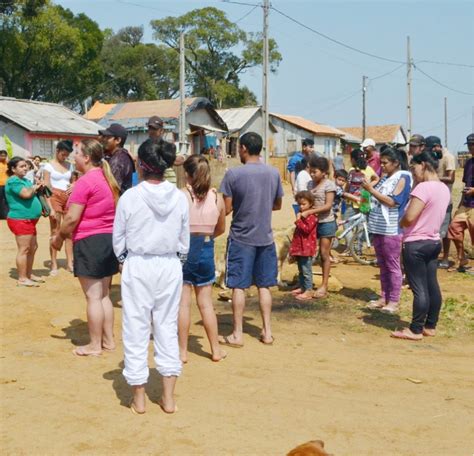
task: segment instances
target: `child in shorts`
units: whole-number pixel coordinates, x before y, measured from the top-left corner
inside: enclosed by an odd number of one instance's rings
[[[297,261],[299,274],[299,287],[291,292],[297,300],[305,301],[313,299],[312,291],[313,287],[312,268],[312,264],[313,258],[316,252],[316,233],[317,219],[314,214],[310,214],[305,217],[302,214],[313,207],[314,201],[314,197],[312,193],[307,191],[301,191],[296,194],[295,199],[299,206],[299,213],[295,222],[295,229],[289,253]]]

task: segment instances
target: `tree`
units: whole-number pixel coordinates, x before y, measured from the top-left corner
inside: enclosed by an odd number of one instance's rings
[[[104,82],[94,96],[108,102],[116,102],[128,100],[145,100],[171,98],[176,94],[179,88],[179,64],[178,57],[174,51],[163,45],[147,44],[142,43],[143,33],[143,27],[127,27],[120,30],[115,34],[110,30],[105,31],[106,37],[101,55],[102,66],[105,74]]]
[[[14,2],[14,6],[2,11],[0,29],[0,80],[5,95],[14,97],[64,103],[75,108],[88,96],[88,92],[102,81],[102,73],[99,58],[103,37],[98,25],[84,14],[75,15],[69,10],[52,4],[47,0],[20,0]]]
[[[180,32],[185,32],[188,89],[192,95],[208,97],[217,107],[232,107],[256,103],[256,97],[248,88],[240,86],[240,76],[246,71],[262,63],[263,43],[260,34],[247,33],[228,19],[223,11],[213,7],[208,7],[191,11],[179,17],[169,17],[159,20],[151,20],[151,25],[154,30],[154,38],[158,40],[178,53]],[[269,44],[270,70],[275,73],[282,58],[275,41],[270,38]],[[238,47],[242,47],[242,51],[239,56],[234,50]]]

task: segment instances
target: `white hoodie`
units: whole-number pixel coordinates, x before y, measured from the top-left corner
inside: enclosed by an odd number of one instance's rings
[[[150,184],[145,181],[125,192],[118,201],[113,232],[113,246],[116,256],[120,258],[125,252],[146,255],[187,254],[189,248],[189,210],[186,196],[172,184],[166,181],[159,184]]]

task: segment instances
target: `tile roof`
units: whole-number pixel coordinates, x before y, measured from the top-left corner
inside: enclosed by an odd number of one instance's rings
[[[321,124],[316,123],[298,116],[282,115],[283,114],[270,113],[270,115],[278,118],[310,132],[318,136],[327,136],[342,137],[345,133],[333,127],[327,125]]]
[[[374,140],[376,144],[382,144],[392,142],[396,139],[398,133],[401,128],[403,132],[402,126],[398,124],[390,124],[392,125],[370,126],[366,126],[366,138],[370,138]],[[362,139],[362,127],[337,127],[344,132],[345,132],[354,137]]]
[[[89,136],[96,136],[100,126],[93,122],[84,118],[75,112],[59,104],[18,99],[7,97],[0,97],[0,115],[6,118],[30,132],[39,133],[72,134]]]

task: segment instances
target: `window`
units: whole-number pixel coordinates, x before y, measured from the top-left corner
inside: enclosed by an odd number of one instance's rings
[[[324,154],[327,156],[329,156],[330,152],[330,140],[325,140],[324,145]]]
[[[36,138],[34,139],[33,140],[33,150],[32,155],[38,155],[42,157],[49,158],[51,158],[53,154],[54,149],[54,145],[53,140]]]

